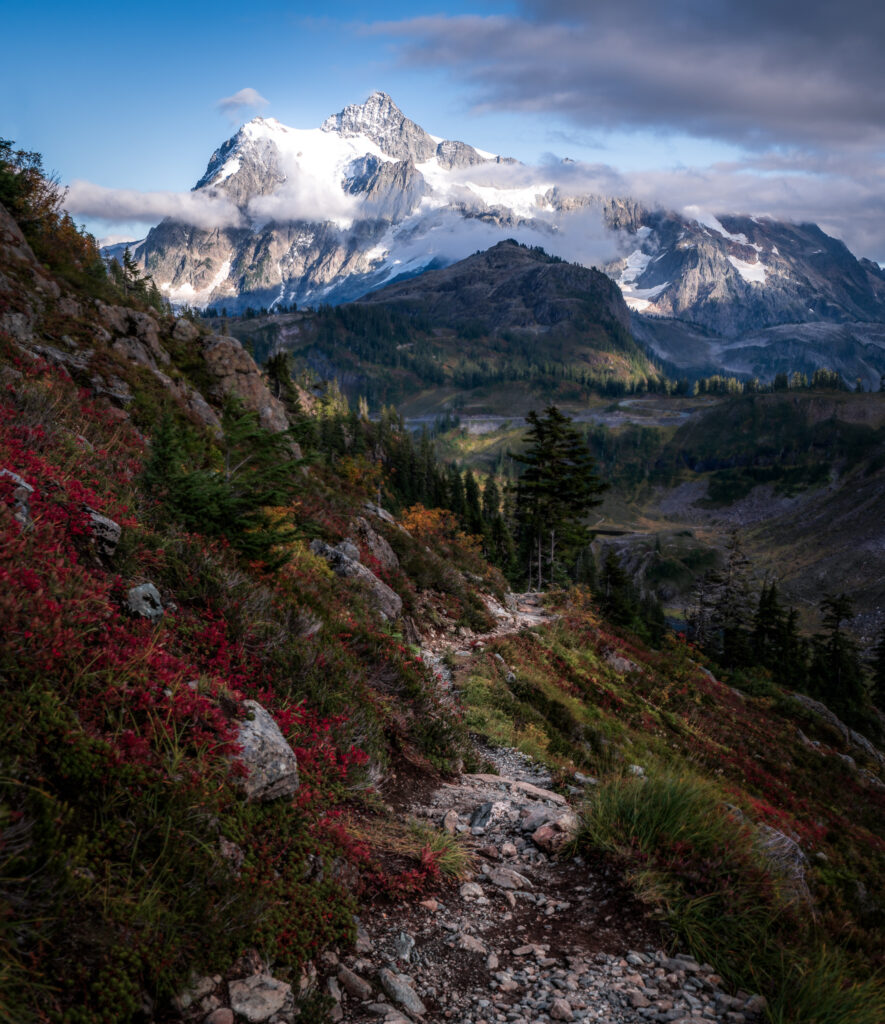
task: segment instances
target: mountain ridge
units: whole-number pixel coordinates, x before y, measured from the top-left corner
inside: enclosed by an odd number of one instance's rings
[[[717,347],[706,342],[700,362],[686,361],[683,350],[693,342],[678,326],[683,320],[698,324],[711,339],[720,335],[738,342],[748,334],[792,323],[885,323],[885,273],[869,260],[857,260],[842,243],[815,226],[733,214],[711,215],[691,206],[680,212],[649,208],[633,200],[596,195],[557,179],[556,168],[534,171],[459,141],[439,140],[407,117],[386,93],[378,93],[331,116],[317,129],[292,129],[273,119],[257,118],[243,126],[214,153],[194,189],[233,202],[239,219],[208,230],[164,220],[135,249],[135,258],[172,302],[235,312],[243,308],[350,302],[402,275],[415,276],[432,263],[451,263],[514,233],[553,252],[583,247],[619,286],[655,354],[692,370],[708,367]],[[870,383],[885,369],[885,352],[874,339],[866,361],[858,349],[849,366]],[[779,359],[776,351],[759,354],[757,374],[773,376],[769,364]],[[661,337],[652,317],[667,319],[672,343]],[[825,366],[812,346],[807,360]]]

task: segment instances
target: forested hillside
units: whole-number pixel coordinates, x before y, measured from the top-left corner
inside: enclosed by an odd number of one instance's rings
[[[431,270],[404,282],[391,284],[355,303],[309,311],[247,316],[230,321],[229,330],[252,348],[259,359],[282,349],[294,356],[296,372],[307,370],[320,377],[335,377],[351,400],[362,395],[373,409],[389,403],[440,409],[456,395],[458,405],[474,396],[494,404],[516,396],[519,404],[582,399],[594,392],[617,394],[661,386],[664,377],[630,335],[628,312],[616,286],[602,273],[561,261],[542,252],[508,240],[442,270]]]

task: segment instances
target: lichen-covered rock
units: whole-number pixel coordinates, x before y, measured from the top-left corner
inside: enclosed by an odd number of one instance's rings
[[[9,481],[12,485],[12,502],[15,510],[13,515],[22,527],[29,528],[33,525],[30,513],[30,496],[33,492],[34,488],[29,484],[18,474],[4,467],[0,472],[0,478]]]
[[[90,528],[96,551],[106,557],[111,557],[119,543],[122,531],[119,524],[88,506],[84,506],[84,510],[88,517]]]
[[[334,548],[320,540],[314,540],[310,546],[312,551],[326,559],[335,573],[344,578],[357,578],[365,588],[382,617],[386,620],[396,620],[402,612],[402,599],[386,584],[377,577],[370,569],[351,557],[348,551],[353,546],[345,542]]]
[[[255,701],[245,700],[244,707],[251,713],[251,717],[239,723],[237,741],[242,749],[238,758],[248,770],[248,776],[239,782],[248,800],[265,801],[294,795],[299,785],[297,757],[268,711]]]
[[[386,968],[379,970],[378,977],[379,981],[386,994],[395,1002],[402,1006],[405,1011],[412,1016],[423,1017],[427,1012],[426,1007],[404,977]]]
[[[149,582],[133,587],[128,591],[125,603],[127,610],[131,613],[148,619],[153,622],[158,621],[165,614],[159,592],[154,584]]]
[[[338,967],[337,978],[344,990],[351,996],[362,1001],[366,1001],[372,998],[373,991],[372,986],[365,980],[342,964]]]
[[[361,562],[359,548],[350,538],[347,538],[337,545],[337,550],[349,558],[357,562]]]
[[[845,744],[858,753],[876,764],[880,770],[885,770],[885,755],[874,746],[866,737],[847,726],[841,719],[824,704],[804,694],[794,693],[791,699],[820,717],[840,733]]]
[[[158,327],[155,317],[148,313],[119,306],[113,306],[98,302],[96,309],[102,323],[112,341],[112,348],[125,358],[155,370],[159,364],[168,365],[171,357],[160,341]]]
[[[781,874],[799,897],[806,902],[811,902],[811,895],[806,879],[807,857],[795,839],[776,829],[763,823],[757,824],[758,845],[763,854],[777,871]]]
[[[189,343],[194,341],[199,337],[200,331],[198,326],[190,320],[185,317],[177,319],[171,336],[177,341],[184,343]]]
[[[178,994],[172,1001],[175,1008],[181,1012],[187,1009],[212,992],[216,986],[212,977],[192,975],[187,987]]]
[[[0,204],[0,287],[0,330],[5,331],[18,343],[28,345],[35,338],[35,328],[41,307],[47,299],[58,298],[61,290],[40,265],[14,218]]]
[[[377,504],[367,501],[363,506],[366,511],[391,525],[397,525],[396,521],[392,514]]]

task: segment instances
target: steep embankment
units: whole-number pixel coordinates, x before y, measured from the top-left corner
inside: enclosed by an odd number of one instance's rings
[[[430,615],[484,624],[489,617],[458,565],[500,587],[493,573],[453,539],[442,556],[413,539],[366,497],[377,494],[382,469],[357,460],[332,469],[315,449],[300,450],[289,438],[287,414],[240,345],[119,293],[116,304],[59,283],[39,265],[18,226],[0,208],[0,370],[4,384],[0,422],[2,761],[0,801],[3,858],[0,1001],[3,1020],[116,1021],[167,1019],[189,974],[228,972],[224,999],[249,1019],[252,988],[272,990],[285,1019],[322,1001],[307,980],[299,990],[297,975],[327,945],[351,940],[357,895],[420,882],[432,868],[414,848],[400,874],[378,867],[385,843],[356,843],[341,825],[343,810],[401,761],[427,772],[455,768],[464,736],[428,669],[401,640]],[[239,955],[255,948],[296,975],[274,982]],[[202,1016],[221,1003],[206,988],[196,1000],[177,1003]],[[408,572],[422,569],[421,594]]]

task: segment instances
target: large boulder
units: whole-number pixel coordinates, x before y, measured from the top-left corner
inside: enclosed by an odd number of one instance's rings
[[[247,769],[248,775],[239,783],[248,800],[265,801],[294,795],[299,785],[297,758],[275,721],[266,709],[253,700],[245,700],[244,707],[251,713],[251,717],[240,722],[238,727],[237,742],[242,747],[238,758]]]
[[[310,546],[314,553],[325,558],[334,572],[344,578],[355,578],[362,584],[372,602],[384,620],[396,620],[402,613],[402,598],[357,559],[353,557],[355,546],[346,540],[335,548],[319,540],[314,540]]]
[[[375,559],[382,568],[394,571],[399,568],[399,560],[388,541],[376,532],[365,518],[360,516],[353,521],[353,531],[356,539],[362,543],[368,551],[370,556]]]
[[[203,340],[203,355],[206,366],[214,382],[211,397],[220,400],[230,395],[237,396],[246,409],[256,413],[262,426],[272,432],[277,433],[287,430],[289,425],[283,404],[270,393],[255,362],[236,339],[228,336],[210,335]]]

